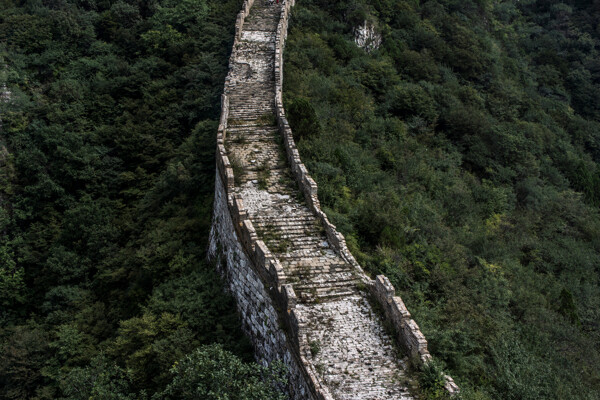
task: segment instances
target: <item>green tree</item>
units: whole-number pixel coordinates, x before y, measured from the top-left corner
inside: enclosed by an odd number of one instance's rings
[[[277,388],[282,388],[285,383],[285,371],[281,364],[274,364],[268,367],[263,367],[254,363],[244,363],[231,353],[224,350],[218,345],[202,346],[177,362],[172,369],[173,379],[161,395],[164,399],[196,399],[219,400],[223,399],[240,400],[282,400],[286,396]]]
[[[101,353],[93,358],[90,365],[82,368],[78,367],[73,369],[61,379],[61,388],[64,395],[64,399],[71,400],[85,400],[94,399],[117,400],[126,400],[137,398],[130,393],[130,382],[125,371],[107,358],[103,353]]]

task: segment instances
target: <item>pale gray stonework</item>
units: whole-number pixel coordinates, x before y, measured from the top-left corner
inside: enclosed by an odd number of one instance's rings
[[[365,20],[363,25],[354,28],[355,42],[358,46],[362,48],[369,53],[379,48],[382,42],[382,37],[376,30],[375,26],[371,23]]]
[[[222,111],[217,140],[217,170],[213,224],[211,232],[210,256],[217,259],[242,316],[244,329],[255,345],[257,358],[264,363],[282,359],[290,371],[289,395],[295,399],[410,399],[405,371],[408,356],[427,363],[430,359],[425,339],[386,277],[370,280],[350,253],[343,238],[320,209],[316,184],[301,161],[285,116],[282,103],[282,56],[291,1],[283,5],[268,5],[262,1],[246,0],[236,22],[236,33],[222,101]],[[405,355],[399,355],[381,321],[382,316],[375,313],[368,299],[380,304],[385,317],[391,321]],[[447,388],[452,394],[459,390],[448,377]]]

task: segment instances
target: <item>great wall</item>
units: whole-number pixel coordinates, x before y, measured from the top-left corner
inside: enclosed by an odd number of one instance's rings
[[[290,10],[295,1],[268,5],[264,0],[245,0],[236,22],[235,37],[222,100],[222,112],[217,135],[217,166],[213,220],[209,253],[216,260],[237,303],[245,331],[254,344],[257,358],[264,363],[282,359],[289,372],[288,394],[294,399],[413,399],[405,373],[409,362],[426,363],[431,360],[426,340],[401,299],[385,276],[368,277],[349,251],[343,237],[320,209],[316,184],[301,161],[282,105],[283,53]],[[451,378],[446,376],[445,388],[453,396],[459,389]],[[395,336],[400,346],[394,346],[391,334]],[[393,329],[385,330],[384,318]]]

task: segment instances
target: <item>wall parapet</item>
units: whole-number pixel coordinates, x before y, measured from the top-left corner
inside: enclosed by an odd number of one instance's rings
[[[244,207],[241,196],[228,191],[228,206],[237,235],[244,250],[253,264],[254,270],[258,275],[266,288],[270,288],[269,293],[280,309],[282,321],[290,340],[294,345],[292,349],[294,354],[299,360],[307,384],[313,393],[314,398],[318,400],[333,400],[333,398],[317,377],[317,372],[313,364],[309,362],[310,348],[307,337],[307,327],[298,322],[296,315],[297,297],[291,284],[286,283],[284,271],[279,261],[270,251],[264,242],[258,238],[247,211]],[[225,176],[219,169],[218,171],[223,182]],[[217,154],[225,158],[220,149]]]
[[[431,361],[432,357],[427,349],[427,340],[414,320],[400,297],[395,295],[395,290],[388,278],[383,275],[377,276],[375,280],[369,278],[349,250],[344,237],[328,219],[326,215],[320,208],[317,183],[310,176],[306,167],[302,162],[286,117],[282,99],[283,85],[283,51],[287,35],[288,21],[290,10],[294,4],[294,0],[286,2],[282,9],[276,36],[275,60],[274,64],[275,74],[275,103],[277,124],[282,137],[288,160],[293,174],[309,208],[319,219],[323,225],[328,241],[339,256],[354,267],[357,274],[384,311],[385,317],[391,321],[400,343],[412,358],[417,360],[424,365]],[[445,375],[445,389],[451,396],[459,393],[459,388],[450,376]]]

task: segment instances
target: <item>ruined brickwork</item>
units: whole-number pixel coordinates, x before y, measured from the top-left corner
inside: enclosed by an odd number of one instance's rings
[[[242,316],[244,329],[254,343],[258,359],[265,363],[282,359],[290,371],[289,393],[293,399],[411,399],[405,372],[408,358],[429,362],[426,340],[386,277],[379,275],[375,281],[368,277],[348,250],[344,239],[320,209],[316,184],[301,161],[282,105],[282,54],[287,33],[288,15],[294,1],[269,6],[264,0],[246,0],[236,22],[236,33],[222,101],[222,113],[217,136],[217,169],[213,225],[211,233],[210,255],[218,260]],[[401,349],[394,348],[391,334],[384,329],[381,317],[391,321]],[[452,393],[459,390],[448,377],[446,387]],[[379,303],[384,315],[377,315],[371,302]]]

